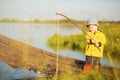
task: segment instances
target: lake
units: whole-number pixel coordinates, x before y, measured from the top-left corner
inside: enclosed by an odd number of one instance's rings
[[[55,51],[51,48],[47,46],[46,42],[48,37],[52,36],[53,35],[58,32],[58,25],[56,24],[35,24],[19,23],[0,23],[0,34],[4,35],[10,38],[23,42],[38,48],[51,52],[56,53],[56,51]],[[69,24],[62,24],[60,25],[59,26],[59,33],[62,35],[70,35],[76,33],[80,33],[82,32],[75,27]],[[58,51],[58,54],[72,58],[78,59],[79,60],[83,60],[84,62],[85,58],[84,54],[81,53],[76,51],[70,50],[60,50],[62,51]],[[110,61],[106,58],[105,57],[101,59],[101,64],[111,66],[117,67],[120,66],[120,65],[113,63],[114,62],[110,63]]]

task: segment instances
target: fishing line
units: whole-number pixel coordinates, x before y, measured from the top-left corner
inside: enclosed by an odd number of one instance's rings
[[[59,19],[59,15],[57,15],[57,50],[56,63],[56,72],[55,76],[56,80],[57,80],[58,73],[58,69],[59,59],[59,30],[60,32],[59,28],[60,26]]]

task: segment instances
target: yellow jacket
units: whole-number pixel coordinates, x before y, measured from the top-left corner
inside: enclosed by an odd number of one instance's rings
[[[85,53],[85,55],[90,56],[99,57],[103,57],[103,52],[104,44],[106,43],[106,39],[103,33],[99,31],[94,32],[96,33],[88,32],[87,34],[92,37],[93,40],[94,38],[95,42],[100,42],[101,43],[101,47],[100,45],[99,50],[94,44],[90,44],[90,39],[86,34],[87,45]]]

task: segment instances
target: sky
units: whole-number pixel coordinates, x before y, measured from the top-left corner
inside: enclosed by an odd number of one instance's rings
[[[0,19],[5,18],[10,18],[27,19],[31,19],[50,20],[56,20],[57,18],[56,13],[61,13],[73,19],[78,20],[86,20],[92,17],[95,17],[99,19],[100,20],[118,21],[120,21],[120,0],[0,0]],[[63,17],[59,17],[62,19],[63,19]]]

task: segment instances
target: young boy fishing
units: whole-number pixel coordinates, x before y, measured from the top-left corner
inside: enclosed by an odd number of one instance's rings
[[[100,58],[103,57],[103,52],[104,44],[106,43],[106,39],[104,34],[100,31],[99,30],[99,25],[97,20],[95,19],[89,19],[87,22],[87,27],[89,30],[87,33],[86,37],[87,45],[85,53],[86,58],[85,56],[86,61],[85,59],[86,62],[85,65],[83,72],[87,72],[91,69],[95,69],[93,70],[98,71],[100,66]]]

